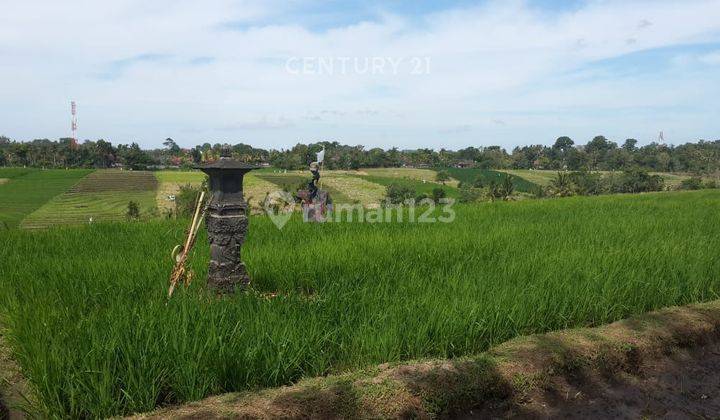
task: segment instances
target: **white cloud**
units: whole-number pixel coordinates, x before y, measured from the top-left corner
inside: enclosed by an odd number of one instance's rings
[[[720,65],[720,50],[719,50],[706,54],[705,54],[699,57],[700,61],[706,64],[715,65]]]
[[[521,1],[492,1],[476,7],[444,11],[417,19],[385,13],[380,22],[366,22],[316,33],[297,25],[266,25],[289,7],[283,2],[218,0],[205,2],[159,0],[151,2],[132,0],[105,2],[70,0],[13,2],[3,6],[0,25],[0,131],[17,138],[58,137],[67,134],[67,106],[71,98],[79,102],[81,137],[105,137],[117,142],[139,140],[146,145],[157,145],[169,135],[185,146],[213,138],[221,127],[222,134],[269,147],[287,146],[301,139],[329,138],[375,146],[461,146],[471,144],[549,142],[567,127],[580,136],[614,129],[630,136],[652,124],[653,110],[632,119],[626,115],[593,117],[593,112],[613,109],[688,106],[693,103],[716,108],[719,75],[697,80],[672,73],[661,80],[575,78],[573,72],[592,63],[650,49],[720,41],[720,0],[656,1],[592,1],[572,12],[543,13]],[[293,57],[358,58],[383,57],[402,62],[397,71],[296,74],[287,70],[287,60]],[[720,132],[717,121],[698,125],[696,116],[677,120],[677,132],[687,128],[689,136]],[[437,145],[437,132],[454,132],[451,144]],[[709,65],[719,62],[717,51],[700,58]],[[429,71],[413,74],[417,57],[423,70],[427,56]],[[582,114],[567,111],[574,108],[587,110]]]

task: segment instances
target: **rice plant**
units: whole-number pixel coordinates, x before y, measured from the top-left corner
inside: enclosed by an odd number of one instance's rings
[[[378,363],[428,357],[449,357],[477,353],[514,336],[564,328],[601,324],[659,307],[716,299],[720,285],[720,191],[705,191],[490,203],[455,207],[458,216],[453,223],[302,223],[297,215],[281,232],[266,217],[253,217],[243,253],[253,280],[253,291],[221,299],[206,294],[203,287],[208,251],[204,235],[199,238],[191,264],[196,279],[189,289],[178,291],[169,303],[165,299],[172,246],[181,242],[186,222],[173,220],[142,223],[117,223],[34,231],[0,231],[0,313],[10,346],[39,398],[38,411],[50,417],[102,417],[150,410],[159,405],[188,401],[223,392],[290,384],[300,378],[366,367]]]

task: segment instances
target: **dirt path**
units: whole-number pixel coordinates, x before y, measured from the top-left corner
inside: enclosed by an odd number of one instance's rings
[[[642,371],[635,374],[625,374],[609,379],[581,378],[566,384],[565,395],[559,395],[554,391],[541,390],[526,397],[525,401],[504,406],[486,407],[480,411],[474,410],[457,417],[462,418],[566,418],[599,419],[617,418],[634,419],[648,418],[691,419],[707,419],[720,417],[720,342],[689,350],[678,350],[666,358],[644,366]]]

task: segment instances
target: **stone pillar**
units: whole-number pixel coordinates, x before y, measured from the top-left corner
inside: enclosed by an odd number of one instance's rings
[[[220,293],[232,293],[238,288],[245,287],[251,282],[244,264],[241,259],[241,249],[248,227],[248,205],[243,196],[243,175],[256,167],[230,159],[229,150],[225,150],[222,157],[218,161],[197,167],[209,175],[209,185],[211,193],[211,198],[207,208],[206,225],[210,247],[210,259],[208,273],[208,287]]]
[[[208,273],[208,286],[221,293],[233,293],[237,286],[246,287],[251,282],[241,258],[241,249],[248,227],[247,204],[244,200],[233,207],[231,214],[223,214],[227,207],[223,207],[210,205],[206,221],[210,251],[210,259]]]

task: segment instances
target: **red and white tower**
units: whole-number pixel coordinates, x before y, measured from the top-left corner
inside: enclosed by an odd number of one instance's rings
[[[78,144],[77,139],[77,110],[76,103],[75,101],[71,101],[71,122],[72,140],[72,144],[75,148]]]

